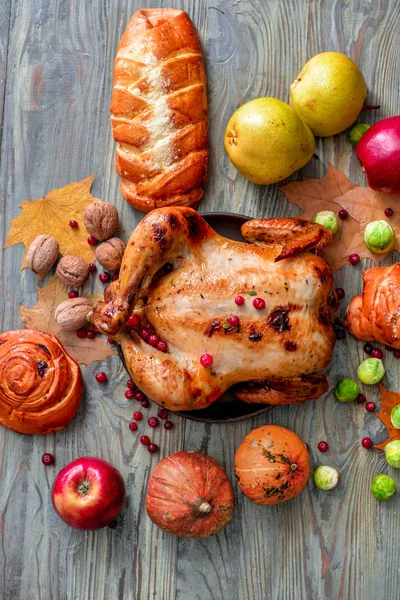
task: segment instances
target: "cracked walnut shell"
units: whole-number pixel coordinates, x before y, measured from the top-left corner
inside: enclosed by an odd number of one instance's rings
[[[103,241],[111,237],[118,228],[119,222],[117,209],[112,204],[104,202],[90,203],[85,209],[83,218],[85,226],[88,232],[98,240]]]
[[[79,329],[85,326],[88,322],[87,317],[92,307],[89,301],[83,297],[79,297],[77,298],[69,299],[61,303],[55,310],[55,316],[56,322],[60,325],[62,329],[70,331]]]
[[[59,252],[59,245],[57,241],[53,236],[47,234],[43,234],[38,236],[33,240],[28,249],[26,260],[28,268],[37,274],[44,275],[50,270],[57,260]]]
[[[69,286],[76,287],[81,287],[89,276],[89,265],[82,259],[72,255],[67,255],[61,259],[57,267],[56,274],[63,283]]]
[[[105,268],[112,271],[118,271],[121,265],[121,264],[125,249],[125,243],[121,239],[117,238],[112,238],[99,245],[96,249],[96,257],[100,264]]]

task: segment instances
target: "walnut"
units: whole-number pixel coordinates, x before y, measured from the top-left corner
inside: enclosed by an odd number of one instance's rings
[[[57,267],[56,274],[63,283],[69,286],[76,287],[82,286],[88,277],[89,273],[89,265],[82,259],[72,255],[67,255],[61,259]]]
[[[87,231],[99,241],[103,241],[111,237],[118,228],[119,222],[117,209],[112,204],[103,202],[89,204],[85,209],[84,214],[84,223]]]
[[[43,234],[36,237],[29,246],[26,259],[28,268],[38,274],[43,275],[47,273],[55,263],[58,257],[59,251],[59,245],[57,241],[53,236],[47,234]]]
[[[92,307],[90,303],[86,298],[80,297],[77,298],[69,299],[61,303],[55,310],[55,318],[57,323],[65,330],[76,330],[85,326],[88,322],[87,317]]]
[[[99,245],[96,249],[96,257],[99,262],[103,267],[112,271],[117,271],[120,267],[125,249],[125,243],[121,239],[117,238],[112,238]]]

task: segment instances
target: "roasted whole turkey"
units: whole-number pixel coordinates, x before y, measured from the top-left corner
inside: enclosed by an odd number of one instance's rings
[[[258,219],[246,222],[242,227],[242,235],[249,243],[232,241],[216,233],[197,212],[187,207],[170,207],[153,211],[140,222],[128,241],[118,280],[106,288],[104,301],[96,304],[91,315],[92,322],[106,335],[115,337],[121,345],[128,369],[138,387],[152,399],[172,410],[202,409],[215,401],[231,386],[243,401],[276,404],[299,402],[318,397],[329,389],[325,376],[318,374],[330,361],[335,340],[332,323],[337,307],[331,270],[324,260],[308,250],[318,251],[331,242],[331,233],[320,225],[299,219]],[[164,353],[143,339],[154,342],[157,338],[167,343]],[[203,366],[199,359],[205,354],[212,356],[212,366]],[[126,326],[131,314],[139,318],[138,327]],[[245,302],[238,307],[235,300],[240,295]],[[148,330],[158,337],[148,338]]]

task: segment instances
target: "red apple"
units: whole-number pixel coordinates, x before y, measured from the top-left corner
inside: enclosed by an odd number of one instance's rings
[[[123,506],[125,495],[125,486],[123,478],[117,469],[105,461],[95,457],[82,457],[71,462],[58,473],[52,488],[52,500],[54,508],[62,520],[74,528],[85,530],[97,529],[107,525],[116,518]]]
[[[375,124],[364,133],[361,138],[356,147],[356,154],[366,174],[368,184],[372,189],[385,194],[400,194],[400,115],[384,119]]]

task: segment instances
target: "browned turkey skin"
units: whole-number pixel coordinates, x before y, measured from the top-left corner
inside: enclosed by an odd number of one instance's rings
[[[322,258],[305,250],[321,249],[332,241],[330,232],[317,224],[298,219],[259,219],[247,222],[242,227],[242,236],[251,243],[236,242],[220,236],[192,209],[185,207],[170,207],[153,211],[140,222],[128,242],[120,272],[120,278],[106,289],[104,302],[99,302],[92,311],[91,320],[104,334],[114,336],[121,345],[129,372],[137,385],[152,399],[174,411],[205,408],[234,384],[238,397],[248,402],[280,403],[299,402],[318,397],[328,389],[325,375],[315,375],[330,362],[335,340],[332,322],[336,308],[332,271]],[[138,316],[142,327],[147,326],[169,345],[165,354],[139,338],[139,329],[124,327],[131,313]],[[206,353],[213,357],[212,367],[206,368],[200,364],[200,356]],[[167,262],[173,265],[172,271],[158,279],[157,273]],[[265,310],[256,310],[252,304],[255,297],[265,300]],[[228,320],[234,314],[240,318],[240,327],[230,327]],[[246,299],[243,306],[236,306],[234,298],[240,295]]]

